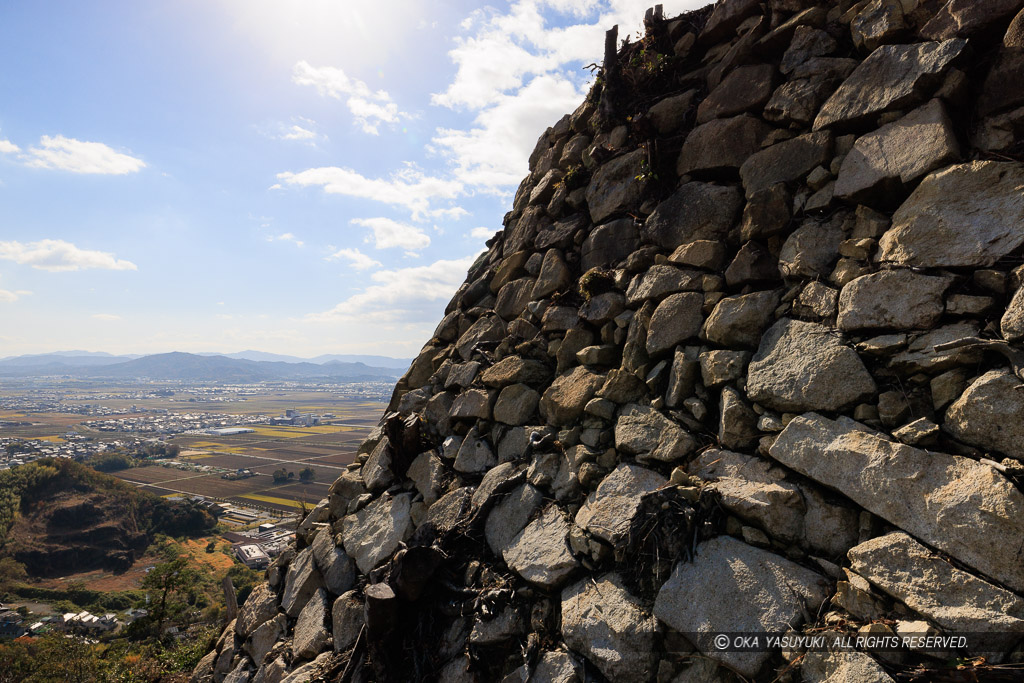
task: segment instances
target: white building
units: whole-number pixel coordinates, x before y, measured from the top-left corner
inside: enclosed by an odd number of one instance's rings
[[[270,564],[270,557],[259,545],[251,544],[236,546],[235,551],[236,557],[244,564],[251,569],[264,569]]]

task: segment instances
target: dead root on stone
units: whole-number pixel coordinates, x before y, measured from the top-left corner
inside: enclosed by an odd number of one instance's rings
[[[680,487],[668,486],[644,495],[623,542],[615,548],[615,558],[626,586],[645,603],[652,604],[662,584],[668,579],[675,564],[680,561],[693,562],[699,543],[722,533],[726,516],[717,493],[709,489],[702,490],[696,502],[689,501]]]
[[[1024,664],[1005,664],[995,665],[986,663],[983,657],[970,659],[956,660],[943,666],[931,666],[921,665],[913,669],[895,674],[896,680],[909,683],[1019,683],[1024,680]]]

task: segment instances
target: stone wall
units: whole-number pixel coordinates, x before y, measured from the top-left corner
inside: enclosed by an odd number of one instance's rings
[[[505,222],[450,303],[436,331],[395,390],[389,411],[348,472],[301,524],[296,548],[276,561],[192,680],[269,683],[312,680],[703,681],[720,680],[887,681],[908,667],[938,667],[948,652],[718,652],[705,636],[715,632],[988,633],[965,652],[982,678],[991,663],[1020,660],[1024,621],[1024,287],[1024,146],[1024,0],[726,1],[673,20],[649,12],[645,39],[621,47],[584,104],[543,133]]]

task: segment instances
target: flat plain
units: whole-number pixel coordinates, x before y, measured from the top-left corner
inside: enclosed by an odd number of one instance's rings
[[[0,420],[29,423],[2,427],[0,436],[41,440],[56,444],[63,442],[69,433],[98,442],[124,442],[136,439],[152,439],[154,434],[126,431],[100,431],[83,424],[97,420],[153,415],[160,410],[171,416],[192,413],[212,413],[248,418],[259,415],[276,416],[290,410],[324,416],[320,425],[310,426],[255,424],[245,426],[255,431],[233,435],[218,435],[206,433],[176,434],[165,437],[165,443],[178,445],[182,452],[174,460],[156,460],[139,467],[113,472],[113,476],[160,495],[199,495],[223,501],[287,512],[303,505],[314,504],[326,496],[330,485],[354,460],[358,446],[377,423],[387,406],[384,402],[321,389],[297,387],[283,388],[262,387],[257,391],[221,392],[211,401],[203,388],[184,389],[180,386],[173,397],[159,396],[141,397],[138,385],[73,388],[59,402],[63,410],[0,409]],[[72,412],[87,404],[125,413],[106,417]],[[286,479],[276,484],[273,475],[283,469]],[[302,479],[302,471],[313,470],[313,478]],[[252,475],[239,477],[239,470],[248,470]],[[0,390],[0,399],[13,394]]]

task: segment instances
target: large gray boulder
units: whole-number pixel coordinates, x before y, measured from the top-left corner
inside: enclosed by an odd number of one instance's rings
[[[832,266],[839,256],[839,248],[844,236],[840,220],[821,222],[811,220],[806,221],[787,238],[779,253],[779,273],[788,278],[825,278],[832,270]]]
[[[254,587],[240,609],[235,624],[236,633],[244,638],[250,634],[263,623],[272,618],[278,613],[278,596],[272,591],[267,583],[261,583]]]
[[[958,160],[960,154],[958,142],[950,120],[941,101],[934,99],[900,119],[859,138],[851,151],[843,160],[833,193],[837,198],[863,203],[887,204],[888,197],[897,196],[900,191],[927,173]]]
[[[755,110],[759,111],[771,96],[777,71],[774,65],[769,64],[742,65],[729,73],[708,95],[700,104],[697,111],[697,122],[703,124],[717,118],[733,116],[742,112]]]
[[[672,462],[683,458],[695,449],[697,445],[696,439],[680,426],[651,407],[632,404],[623,409],[615,425],[614,435],[616,448],[624,453],[637,456],[639,460],[652,460],[666,462]]]
[[[627,303],[631,306],[636,306],[650,299],[659,299],[667,295],[682,292],[695,292],[701,290],[704,276],[700,271],[679,268],[673,265],[665,264],[658,264],[635,276],[631,281],[626,293]]]
[[[963,339],[977,337],[981,329],[975,321],[966,320],[937,327],[910,340],[905,350],[897,353],[890,359],[888,366],[900,372],[909,375],[919,371],[938,372],[955,367],[975,364],[982,360],[982,354],[979,350],[955,348],[936,352],[936,347]]]
[[[1024,599],[955,567],[947,561],[905,533],[895,532],[862,543],[848,551],[852,570],[946,631],[952,633],[986,634],[986,643],[1002,648],[1012,645],[1024,636]]]
[[[428,507],[437,500],[441,493],[445,479],[445,468],[440,458],[433,451],[428,451],[419,455],[414,459],[407,472],[407,476],[414,482],[417,490],[423,497],[423,501]]]
[[[800,672],[805,683],[893,683],[893,679],[885,671],[869,654],[855,650],[844,650],[829,652],[807,652],[801,663]]]
[[[601,481],[596,490],[589,495],[577,514],[575,520],[576,525],[587,530],[594,535],[614,545],[619,542],[628,529],[641,501],[643,495],[660,487],[667,483],[667,479],[658,473],[637,465],[622,463]]]
[[[623,212],[637,206],[647,182],[642,178],[647,157],[646,152],[640,148],[632,152],[618,157],[606,163],[595,172],[586,190],[586,198],[591,220],[596,224],[614,214]]]
[[[318,531],[311,546],[316,564],[323,578],[326,588],[334,595],[339,595],[347,591],[353,586],[355,579],[355,567],[353,561],[346,553],[343,548],[339,548],[335,543],[335,535],[329,526],[325,526]]]
[[[688,472],[709,482],[708,486],[721,496],[723,507],[741,519],[763,529],[772,537],[788,543],[796,543],[811,548],[827,557],[841,557],[858,541],[859,514],[855,508],[841,506],[826,500],[822,494],[809,484],[789,481],[784,470],[769,459],[718,449],[710,449],[703,452],[686,466]]]
[[[543,501],[543,493],[531,484],[522,484],[511,491],[494,506],[488,515],[484,529],[486,542],[494,554],[500,557],[524,528]]]
[[[589,232],[581,248],[581,269],[585,272],[595,267],[607,267],[614,266],[634,252],[639,245],[640,239],[639,231],[632,218],[626,218],[611,221],[603,225],[599,225]]]
[[[1024,338],[1024,286],[1016,291],[1000,321],[1000,330],[1004,339],[1008,341],[1019,341]]]
[[[502,554],[507,566],[529,582],[548,589],[561,585],[580,564],[569,549],[568,539],[570,528],[569,522],[557,505],[550,505],[521,531],[504,550]]]
[[[406,493],[393,496],[385,494],[354,514],[346,517],[343,521],[343,541],[345,550],[355,561],[360,571],[365,574],[394,553],[398,546],[412,532],[412,520],[410,515],[411,495]]]
[[[923,450],[890,441],[867,431],[848,419],[835,421],[810,413],[792,420],[768,451],[779,462],[843,494],[872,513],[901,528],[973,568],[1000,581],[1016,591],[1024,591],[1024,565],[1017,553],[1024,533],[1024,495],[992,467],[967,458]]]
[[[364,623],[364,606],[356,591],[349,591],[336,599],[332,607],[331,619],[333,644],[335,652],[345,651],[354,644]]]
[[[814,130],[835,126],[857,126],[864,120],[885,112],[915,106],[931,95],[942,84],[942,77],[967,46],[967,40],[952,39],[944,42],[928,42],[905,45],[884,45],[876,49],[862,62],[825,103],[814,122]]]
[[[658,205],[645,222],[641,230],[644,241],[669,249],[674,249],[682,244],[699,239],[709,240],[721,239],[726,235],[742,207],[742,197],[735,187],[698,182],[683,183],[673,194]]]
[[[709,482],[708,487],[719,494],[724,508],[741,519],[765,529],[773,536],[787,542],[795,542],[802,537],[804,515],[806,510],[803,498],[798,487],[785,479],[785,473],[770,460],[720,449],[710,449],[703,452],[687,465],[687,472]]]
[[[472,388],[460,393],[454,402],[450,414],[453,419],[476,419],[485,420],[490,418],[492,405],[496,392],[493,393],[481,388]]]
[[[500,318],[495,315],[484,315],[473,323],[459,338],[456,344],[456,348],[462,360],[467,361],[471,360],[474,350],[479,343],[486,342],[499,341],[505,337],[506,327]]]
[[[915,267],[988,267],[1024,243],[1024,164],[1016,162],[976,161],[944,168],[927,176],[893,216],[892,227],[881,237],[879,257],[880,261]]]
[[[952,278],[944,276],[929,276],[906,269],[898,269],[877,272],[854,279],[843,287],[839,297],[839,310],[837,326],[846,332],[875,329],[913,330],[931,328],[939,321],[945,310],[944,293],[952,282]]]
[[[540,383],[549,378],[551,373],[543,364],[538,361],[526,359],[516,355],[510,355],[485,370],[480,376],[481,381],[488,387],[498,388],[517,383],[534,384]]]
[[[742,393],[736,388],[726,385],[722,390],[720,399],[718,440],[724,448],[747,449],[755,447],[761,435],[758,426],[758,415],[744,399]]]
[[[809,133],[777,143],[750,156],[740,167],[740,174],[748,200],[758,192],[781,182],[786,183],[795,181],[805,176],[817,166],[828,165],[832,157],[833,145],[832,135],[826,131]]]
[[[544,256],[540,270],[530,298],[534,300],[539,300],[557,291],[565,289],[571,283],[571,273],[560,252],[556,249],[549,249]]]
[[[551,424],[558,426],[572,423],[580,417],[587,402],[592,399],[604,382],[604,377],[596,374],[582,366],[578,366],[568,373],[557,378],[542,395],[539,404],[541,416]]]
[[[704,320],[702,310],[704,299],[702,294],[694,292],[684,292],[670,295],[659,304],[652,315],[646,342],[646,352],[652,356],[670,350],[682,342],[697,336]]]
[[[316,566],[312,548],[306,548],[297,555],[289,565],[285,578],[285,588],[281,596],[281,608],[288,616],[296,617],[310,597],[323,586],[323,580]]]
[[[724,298],[717,304],[704,325],[704,335],[709,342],[735,348],[756,348],[767,325],[780,301],[781,293],[777,290],[768,290]]]
[[[499,292],[494,306],[494,310],[498,316],[507,321],[511,321],[521,314],[532,299],[532,293],[535,283],[534,277],[523,277],[515,280],[504,285]]]
[[[998,452],[1024,461],[1024,386],[1024,382],[1006,369],[996,369],[988,372],[973,382],[958,400],[949,406],[946,413],[945,429],[958,439],[981,448]]]
[[[761,343],[748,368],[747,391],[749,399],[782,411],[828,410],[834,411],[872,396],[876,390],[875,384],[856,351],[842,344],[833,330],[823,325],[784,318],[771,327],[762,338]]]
[[[330,632],[326,629],[326,624],[329,613],[329,608],[326,591],[319,589],[307,602],[300,613],[296,622],[292,645],[292,653],[295,660],[299,661],[313,658],[327,647],[330,637]]]
[[[391,460],[392,452],[387,437],[383,437],[374,448],[360,470],[360,474],[367,490],[374,492],[386,489],[393,481],[393,474],[391,470]]]
[[[475,425],[462,441],[458,449],[453,466],[455,470],[462,473],[475,474],[484,473],[498,463],[488,440],[480,435]]]
[[[938,40],[954,37],[966,37],[1008,20],[1021,9],[1020,0],[989,0],[980,4],[969,0],[950,0],[941,7],[921,29],[921,35],[927,38]]]
[[[760,150],[763,141],[774,128],[754,116],[742,115],[731,118],[713,120],[699,126],[689,133],[684,143],[677,161],[677,174],[681,175],[714,172],[722,172],[730,169],[737,170],[750,155]]]
[[[584,680],[581,669],[581,665],[566,651],[561,649],[544,652],[532,668],[525,664],[505,677],[502,683],[580,683]]]
[[[771,552],[755,548],[728,536],[720,536],[699,544],[694,562],[678,562],[659,592],[654,607],[654,616],[681,633],[699,634],[697,645],[705,655],[745,676],[754,677],[772,656],[771,651],[738,652],[715,649],[711,635],[724,632],[743,633],[784,632],[799,625],[805,614],[815,614],[829,594],[828,581],[822,576]]]
[[[425,522],[432,524],[439,534],[443,535],[451,531],[470,514],[472,497],[475,490],[474,486],[463,486],[444,495],[429,508]]]
[[[615,573],[597,577],[588,577],[566,588],[561,595],[561,633],[566,644],[594,664],[608,680],[630,683],[645,683],[654,677],[656,666],[653,644],[656,628],[655,620],[642,609],[640,603],[622,585],[621,580]]]
[[[495,404],[493,411],[494,420],[509,425],[522,425],[527,423],[535,411],[540,399],[540,394],[535,390],[525,384],[513,384],[502,389]]]
[[[759,3],[755,0],[731,0],[727,2],[718,3],[714,8],[699,37],[702,43],[711,44],[732,38],[737,28],[750,16],[756,13],[759,9]]]
[[[248,652],[254,662],[261,663],[266,655],[271,651],[278,642],[284,639],[288,630],[288,617],[282,613],[274,617],[253,631],[251,636],[244,645],[244,649]]]

